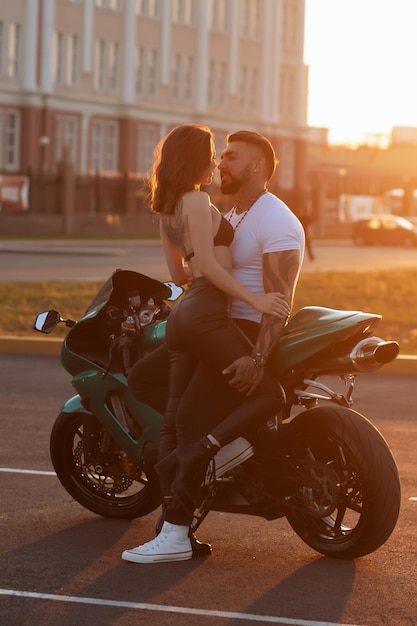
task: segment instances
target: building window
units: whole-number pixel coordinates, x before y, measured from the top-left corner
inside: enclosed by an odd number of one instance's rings
[[[193,56],[188,56],[185,61],[184,86],[184,99],[189,102],[192,98],[193,71]]]
[[[159,15],[159,0],[148,0],[148,11],[147,13],[148,17],[153,18],[157,18]]]
[[[225,105],[226,101],[227,85],[227,67],[226,62],[221,62],[219,70],[218,91],[218,104],[221,106]]]
[[[121,5],[120,0],[95,0],[95,4],[98,8],[114,10],[119,10]]]
[[[225,61],[220,62],[210,58],[208,69],[208,85],[207,92],[208,104],[222,106],[226,103],[227,87],[227,65]]]
[[[283,11],[282,43],[283,48],[287,50],[294,51],[298,50],[298,13],[297,0],[284,0]]]
[[[209,60],[208,73],[207,96],[208,104],[212,105],[214,103],[215,81],[215,61],[212,59]]]
[[[211,31],[224,33],[228,31],[227,15],[227,5],[226,0],[209,0],[209,27]]]
[[[282,68],[280,86],[280,116],[283,121],[294,121],[296,116],[296,111],[297,111],[295,95],[296,95],[296,69],[288,66]]]
[[[118,87],[119,65],[120,61],[119,56],[119,43],[101,39],[96,41],[95,47],[94,70],[94,86],[96,90],[101,91],[107,90],[113,92],[117,91]]]
[[[67,42],[67,51],[66,74],[66,84],[69,86],[74,86],[77,84],[78,68],[78,52],[79,48],[78,43],[78,35],[72,34],[68,35]]]
[[[76,86],[78,81],[79,46],[79,37],[75,34],[66,35],[61,32],[55,32],[53,46],[53,81],[58,85]]]
[[[92,126],[92,135],[91,158],[91,169],[96,172],[101,170],[102,161],[103,143],[102,133],[103,129],[102,127],[102,123],[95,121]]]
[[[255,112],[257,109],[257,100],[259,84],[259,72],[257,67],[253,67],[251,70],[251,79],[250,92],[249,96],[250,100],[249,105],[252,112]]]
[[[143,47],[139,47],[136,51],[135,82],[135,92],[137,97],[146,96],[154,97],[157,92],[157,62],[158,64],[157,49],[152,49],[148,50]],[[174,56],[172,60],[172,70],[173,70],[176,57]]]
[[[119,46],[117,42],[109,42],[109,58],[108,62],[109,68],[109,89],[112,91],[116,91],[118,86],[118,80],[117,82],[118,75],[119,53]]]
[[[6,73],[9,78],[17,78],[19,71],[19,59],[20,37],[20,25],[17,23],[10,23],[8,30],[7,60],[7,69]]]
[[[0,23],[0,78],[3,74],[3,55],[4,35],[4,24],[1,20]]]
[[[21,126],[20,112],[11,110],[3,109],[0,113],[0,168],[1,168],[7,171],[18,171],[20,164],[20,155],[19,151],[20,141],[20,124]]]
[[[59,85],[63,83],[63,32],[54,32],[54,40],[53,63],[53,79],[55,83]]]
[[[172,8],[172,22],[179,24],[183,24],[189,26],[193,25],[194,21],[194,4],[193,0],[171,0]]]
[[[91,169],[95,171],[100,171],[110,173],[116,173],[118,170],[118,126],[116,122],[100,120],[95,120],[92,125],[91,148]]]
[[[138,173],[147,176],[151,169],[153,164],[155,147],[158,140],[158,129],[156,126],[140,124],[138,126],[137,162],[137,169]]]
[[[136,0],[136,13],[143,17],[147,17],[155,19],[159,17],[159,10],[160,0]]]
[[[290,190],[294,189],[295,177],[295,144],[291,141],[283,141],[280,145],[279,153],[280,155],[280,164],[278,169],[279,185],[281,189]]]
[[[101,39],[96,42],[95,46],[94,73],[94,87],[99,91],[103,91],[105,87],[105,39]]]
[[[61,115],[57,115],[55,125],[55,156],[56,162],[61,161],[64,155],[64,149],[69,151],[68,157],[73,163],[77,163],[78,159],[78,134],[79,130],[78,119],[76,116]]]
[[[105,139],[104,162],[104,170],[108,172],[117,172],[118,168],[117,166],[118,146],[118,138],[117,127],[115,123],[109,123],[106,123],[105,132]]]
[[[172,58],[172,93],[173,99],[178,100],[180,95],[180,84],[181,62],[181,58],[179,54],[175,54]]]
[[[240,32],[241,36],[247,38],[255,40],[259,39],[260,8],[260,4],[259,0],[240,0],[239,4],[240,12]]]
[[[148,96],[155,96],[157,91],[156,87],[157,83],[157,49],[148,50],[150,51],[148,57],[149,61],[148,68]]]
[[[142,47],[136,49],[136,60],[135,83],[135,87],[136,95],[138,96],[142,95],[143,91],[143,78],[144,74],[145,54],[145,49]]]
[[[248,66],[242,66],[241,68],[240,77],[239,96],[240,108],[243,110],[248,107]]]

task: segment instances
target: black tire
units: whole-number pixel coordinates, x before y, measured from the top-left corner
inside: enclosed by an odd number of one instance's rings
[[[147,477],[145,466],[136,468],[136,475],[133,479],[124,469],[120,459],[123,458],[111,439],[110,444],[111,453],[103,458],[99,457],[99,447],[103,439],[104,431],[94,416],[81,413],[60,413],[53,426],[50,438],[50,453],[53,466],[61,483],[68,493],[82,506],[99,515],[106,517],[131,519],[147,515],[159,506],[158,490],[152,478]],[[98,473],[98,465],[102,467]],[[152,473],[149,467],[148,474]]]
[[[400,509],[401,491],[397,466],[388,445],[377,429],[363,416],[348,408],[327,406],[308,410],[298,415],[293,421],[292,428],[290,457],[297,460],[297,466],[307,480],[299,488],[294,498],[294,509],[288,512],[287,519],[293,529],[304,542],[323,555],[347,559],[357,558],[373,552],[385,543],[395,527]]]

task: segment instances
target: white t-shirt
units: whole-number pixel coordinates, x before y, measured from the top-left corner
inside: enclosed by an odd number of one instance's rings
[[[232,273],[236,280],[255,293],[264,295],[263,276],[263,254],[288,250],[300,250],[300,268],[303,260],[305,240],[303,227],[298,219],[285,203],[269,192],[259,198],[246,214],[237,214],[233,209],[227,213],[226,218],[236,230],[231,248],[233,267]],[[246,319],[260,323],[261,314],[245,303],[236,299],[232,299],[231,314],[232,318]]]

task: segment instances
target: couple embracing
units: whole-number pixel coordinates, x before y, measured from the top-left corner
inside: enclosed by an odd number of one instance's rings
[[[151,210],[160,216],[160,234],[172,280],[179,285],[187,285],[186,293],[173,309],[167,321],[166,344],[139,361],[129,373],[129,386],[137,398],[163,412],[164,416],[156,465],[163,505],[157,536],[146,543],[123,552],[122,559],[137,563],[149,563],[186,560],[199,553],[209,554],[210,544],[200,544],[190,531],[199,490],[209,464],[221,448],[255,425],[278,413],[285,400],[284,391],[268,368],[268,358],[287,323],[304,254],[304,231],[299,221],[288,207],[266,188],[278,164],[272,144],[260,133],[244,130],[230,134],[217,164],[213,136],[208,127],[188,123],[173,129],[157,147],[151,181]],[[232,195],[235,206],[223,217],[200,186],[210,184],[216,167],[220,171],[222,193]]]

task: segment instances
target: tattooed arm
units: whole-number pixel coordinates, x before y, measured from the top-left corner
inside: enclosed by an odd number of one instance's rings
[[[284,295],[291,310],[296,286],[300,269],[300,253],[297,249],[279,252],[264,254],[263,259],[263,278],[265,292],[278,291]],[[229,383],[241,392],[249,396],[253,393],[263,376],[263,366],[257,366],[250,355],[236,360],[222,372],[226,375],[234,374]],[[282,333],[286,324],[287,319],[279,319],[269,315],[263,315],[258,336],[253,351],[263,356],[268,357]]]
[[[300,254],[298,250],[291,250],[287,251],[271,253],[263,255],[263,279],[265,292],[274,291],[278,291],[284,295],[291,311],[300,268]],[[281,335],[287,320],[277,320],[268,315],[263,314],[259,334],[254,349],[258,353],[268,356]]]

